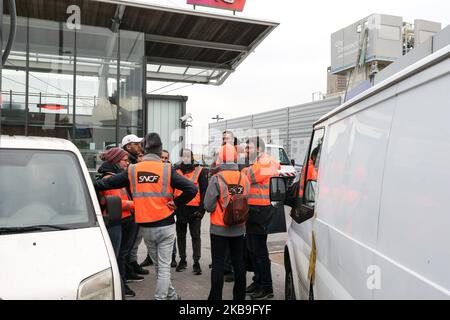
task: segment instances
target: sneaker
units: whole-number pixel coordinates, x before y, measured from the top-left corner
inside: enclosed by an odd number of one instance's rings
[[[197,261],[195,264],[194,262],[193,269],[193,273],[196,275],[201,275],[202,273],[202,271],[199,263]]]
[[[133,261],[135,262],[131,262],[130,265],[132,269],[133,272],[139,275],[148,275],[149,273],[149,271],[145,269],[142,268],[137,262],[138,261]]]
[[[270,299],[274,297],[273,290],[270,290],[258,289],[251,297],[252,300],[265,300]]]
[[[181,272],[186,269],[187,269],[187,262],[184,260],[180,260],[180,261],[177,267],[176,268],[176,272]]]
[[[175,257],[172,258],[171,266],[172,268],[176,268],[177,266],[177,262]]]
[[[142,268],[146,267],[151,266],[154,264],[152,260],[148,254],[146,258],[140,265],[141,269]]]
[[[232,272],[230,273],[228,273],[224,275],[224,281],[228,283],[233,282],[234,282],[235,278],[234,280],[234,273]]]
[[[142,277],[140,276],[135,273],[130,273],[126,275],[126,283],[139,282],[140,282],[144,281],[144,277]]]
[[[125,296],[126,297],[134,297],[136,296],[135,292],[126,285],[124,286]]]
[[[257,284],[253,282],[252,284],[247,287],[245,292],[247,293],[245,294],[252,294],[256,292],[258,288]]]

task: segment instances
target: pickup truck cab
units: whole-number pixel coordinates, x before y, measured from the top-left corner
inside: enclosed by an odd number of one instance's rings
[[[121,282],[115,255],[101,213],[97,198],[87,168],[79,151],[70,141],[48,138],[12,137],[0,136],[0,295],[0,299],[27,300],[31,299],[48,300],[103,300],[122,299]]]
[[[282,146],[270,144],[266,144],[266,152],[273,158],[279,162],[281,166],[281,170],[279,172],[279,176],[287,179],[289,184],[292,184],[298,173],[298,172],[294,166],[294,162],[290,160],[285,150]]]

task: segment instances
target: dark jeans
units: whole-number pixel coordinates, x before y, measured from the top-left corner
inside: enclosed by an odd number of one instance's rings
[[[176,223],[177,242],[178,244],[179,255],[182,260],[186,260],[186,242],[187,228],[189,224],[189,229],[192,240],[193,254],[193,258],[194,262],[198,262],[201,257],[201,220],[193,220],[188,223]]]
[[[211,283],[211,289],[208,300],[222,300],[222,295],[224,280],[224,275],[225,253],[227,247],[229,247],[230,255],[234,269],[234,274],[235,280],[233,290],[233,300],[245,300],[246,278],[244,255],[245,243],[244,236],[236,237],[222,237],[211,234],[211,250],[212,260]]]
[[[135,243],[138,231],[138,225],[135,223],[133,215],[123,220],[121,224],[122,232],[122,237],[121,241],[120,248],[117,260],[120,274],[123,280],[125,280],[126,269],[126,265],[129,261],[131,251]]]
[[[172,254],[172,259],[174,260],[176,258],[177,250],[177,241],[175,238]]]
[[[225,261],[224,270],[224,274],[232,274],[233,272],[233,267],[231,259],[229,247],[227,245],[225,253]]]
[[[255,276],[254,281],[259,288],[266,290],[273,290],[272,278],[271,273],[271,262],[269,256],[267,244],[268,235],[252,234],[247,234],[247,244],[254,271]]]
[[[122,227],[120,223],[108,227],[107,229],[112,245],[116,258],[117,259],[118,258],[121,244],[122,234]]]

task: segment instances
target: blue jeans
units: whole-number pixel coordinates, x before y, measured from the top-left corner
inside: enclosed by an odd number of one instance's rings
[[[176,229],[175,224],[163,227],[147,228],[141,227],[143,237],[148,247],[150,257],[155,264],[156,278],[157,276],[155,295],[154,294],[155,300],[177,300],[178,296],[171,282],[171,266],[173,247],[175,240]]]

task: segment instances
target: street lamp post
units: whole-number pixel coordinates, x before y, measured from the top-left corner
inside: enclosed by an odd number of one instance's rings
[[[189,147],[189,128],[192,127],[193,127],[190,123],[186,123],[185,128],[186,126],[186,147]],[[192,138],[191,140],[191,151],[192,149]]]
[[[218,115],[217,116],[212,118],[212,119],[217,121],[218,123],[220,120],[224,120],[224,118],[223,118]]]

